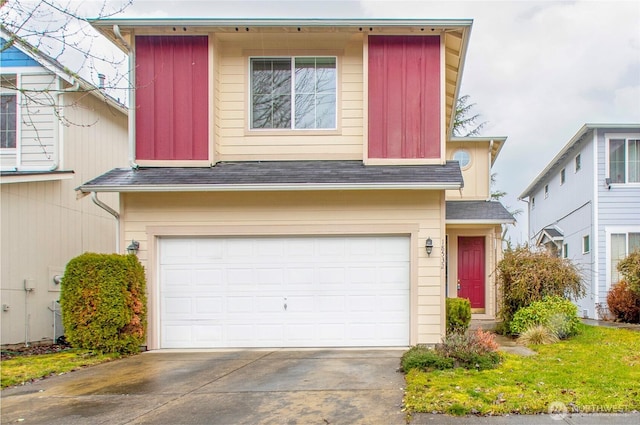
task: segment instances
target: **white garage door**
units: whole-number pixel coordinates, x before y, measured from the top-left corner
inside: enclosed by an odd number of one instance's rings
[[[162,238],[160,245],[160,327],[162,348],[265,347],[405,346],[409,344],[409,237],[305,237],[231,238]]]

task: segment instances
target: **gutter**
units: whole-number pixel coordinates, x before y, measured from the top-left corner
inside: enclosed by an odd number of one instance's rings
[[[116,220],[116,248],[115,252],[120,253],[120,217],[119,213],[99,199],[96,191],[92,192],[91,193],[92,202],[113,216]]]
[[[127,115],[128,121],[129,153],[129,164],[131,168],[138,170],[139,166],[135,161],[135,153],[136,149],[135,140],[135,108],[131,108],[131,104],[135,106],[135,92],[132,80],[135,80],[135,67],[132,48],[122,35],[118,24],[113,24],[113,32],[118,40],[120,41],[125,48],[128,57],[129,73],[129,85],[128,89],[129,103],[129,110]]]
[[[81,186],[77,189],[83,192],[116,192],[121,193],[144,192],[214,192],[237,191],[306,191],[335,190],[455,190],[461,187],[460,183],[399,183],[341,184],[319,183],[319,184],[225,184],[213,185],[199,184],[177,185],[137,185],[123,186],[119,185]]]

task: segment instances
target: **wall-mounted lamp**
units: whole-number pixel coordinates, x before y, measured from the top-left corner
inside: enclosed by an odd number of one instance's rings
[[[609,178],[605,178],[605,185],[609,191],[611,188],[611,179]]]
[[[54,275],[53,278],[53,283],[56,285],[60,285],[61,283],[62,276],[60,275]]]
[[[139,249],[139,242],[134,240],[132,240],[130,244],[127,248],[127,253],[136,255]]]
[[[425,247],[426,249],[427,255],[430,256],[432,252],[433,248],[433,242],[431,238],[427,238]]]

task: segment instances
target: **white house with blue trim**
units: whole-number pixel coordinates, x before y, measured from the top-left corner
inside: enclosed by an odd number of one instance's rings
[[[115,252],[117,244],[117,223],[114,217],[92,204],[89,198],[77,199],[75,188],[85,181],[115,167],[127,165],[127,108],[105,94],[102,90],[69,71],[58,62],[2,28],[0,34],[0,105],[0,197],[1,237],[0,292],[1,297],[0,320],[1,324],[0,343],[6,345],[49,341],[59,335],[61,330],[56,308],[60,290],[60,278],[69,259],[86,252]],[[106,201],[118,211],[118,194],[108,194],[98,201]]]
[[[585,124],[522,193],[519,198],[528,204],[528,237],[531,246],[543,247],[574,262],[581,270],[587,296],[577,301],[580,315],[596,319],[598,306],[606,308],[607,291],[621,278],[616,268],[617,263],[635,249],[640,249],[640,123],[630,124]]]

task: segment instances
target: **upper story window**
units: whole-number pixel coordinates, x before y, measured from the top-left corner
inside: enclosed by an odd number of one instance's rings
[[[544,186],[544,195],[545,199],[548,198],[549,194],[549,188],[548,184]]]
[[[0,149],[16,149],[17,121],[17,109],[16,104],[17,98],[16,94],[1,93],[0,98]]]
[[[286,58],[277,57],[273,58],[250,58],[251,110],[251,129],[335,129],[337,120],[337,86],[336,57],[300,57]]]
[[[563,185],[565,183],[566,179],[566,170],[563,168],[560,173],[560,184]]]
[[[581,168],[581,156],[579,153],[575,158],[575,172],[578,172]]]
[[[453,156],[453,160],[458,161],[462,169],[466,169],[470,166],[471,158],[469,152],[463,149],[459,149],[454,152]]]
[[[608,155],[609,177],[611,183],[640,183],[640,137],[630,138],[616,137],[608,140]]]

